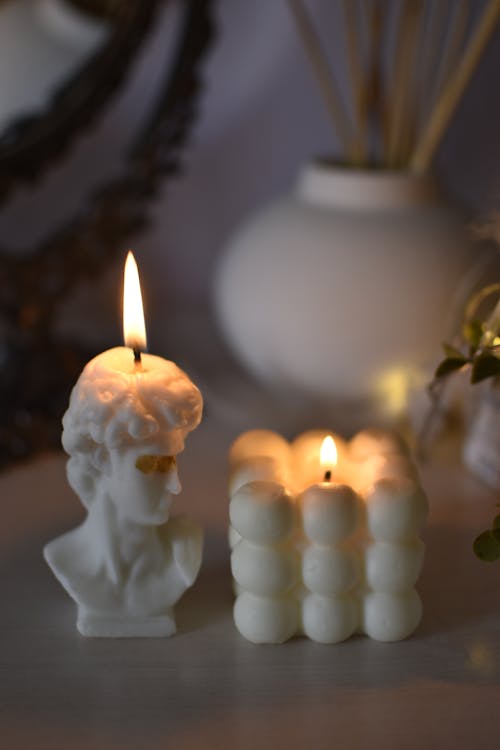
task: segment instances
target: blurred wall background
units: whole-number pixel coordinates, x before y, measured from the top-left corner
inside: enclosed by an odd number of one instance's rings
[[[214,3],[216,37],[203,69],[204,88],[199,103],[199,114],[184,159],[183,175],[168,182],[151,207],[151,225],[132,243],[141,266],[147,306],[151,348],[166,355],[175,340],[175,322],[179,313],[195,311],[210,305],[212,279],[217,259],[227,238],[243,218],[291,184],[300,166],[312,156],[338,153],[337,137],[332,131],[285,0],[220,0]],[[76,211],[91,187],[119,170],[124,151],[153,99],[163,60],[170,54],[172,21],[176,12],[176,2],[168,4],[143,48],[123,90],[109,104],[106,112],[68,155],[52,169],[36,189],[22,188],[0,213],[0,236],[3,244],[20,252],[70,213]],[[500,205],[500,98],[497,93],[500,64],[500,34],[495,35],[459,109],[434,166],[442,182],[470,214],[477,215]],[[120,343],[121,264],[116,265],[98,288],[83,288],[62,313],[61,328],[86,338],[98,348],[103,344]],[[346,80],[344,42],[338,2],[330,0],[309,0],[308,4],[319,27],[340,81]],[[201,329],[194,324],[194,337]]]

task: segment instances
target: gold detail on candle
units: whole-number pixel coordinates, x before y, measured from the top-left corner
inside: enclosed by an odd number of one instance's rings
[[[136,468],[145,474],[149,474],[157,472],[162,473],[167,473],[176,469],[176,456],[169,456],[151,455],[145,454],[147,455],[142,455],[137,458],[135,464]]]

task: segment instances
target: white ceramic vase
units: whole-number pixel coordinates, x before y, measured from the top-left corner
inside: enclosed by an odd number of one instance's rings
[[[471,258],[460,215],[446,202],[431,179],[393,172],[351,170],[333,167],[326,162],[318,162],[304,168],[293,191],[252,217],[230,240],[220,262],[215,279],[215,307],[221,327],[232,350],[253,375],[271,387],[329,401],[370,404],[369,409],[394,408],[391,398],[403,409],[408,381],[439,355],[452,296]]]

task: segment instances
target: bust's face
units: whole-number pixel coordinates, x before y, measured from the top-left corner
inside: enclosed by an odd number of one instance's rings
[[[181,489],[177,471],[175,456],[165,452],[165,446],[155,445],[146,447],[122,448],[111,453],[112,474],[107,479],[109,495],[121,515],[130,521],[145,525],[158,525],[164,523],[168,518],[173,495],[178,494]]]

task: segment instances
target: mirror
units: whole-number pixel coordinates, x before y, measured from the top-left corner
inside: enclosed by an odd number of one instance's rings
[[[42,181],[45,169],[76,151],[75,142],[97,119],[106,104],[117,106],[113,94],[119,90],[149,29],[159,31],[159,52],[153,79],[145,82],[154,102],[138,115],[139,123],[132,134],[129,122],[123,123],[129,139],[115,171],[102,171],[71,208],[65,205],[64,187],[50,200],[58,221],[22,247],[3,231],[0,246],[0,398],[4,405],[0,430],[0,467],[60,444],[60,422],[72,387],[85,362],[94,354],[81,341],[63,336],[56,326],[63,306],[83,283],[95,284],[147,220],[148,206],[165,179],[179,171],[180,154],[197,111],[194,103],[200,90],[199,68],[212,36],[211,0],[4,0],[0,0],[0,173],[0,207],[3,217],[13,213],[16,227],[30,226],[45,196],[51,175]],[[30,193],[22,211],[11,210],[21,194]],[[11,43],[16,23],[20,35]],[[97,159],[90,166],[93,172],[100,166]]]
[[[69,147],[76,134],[95,118],[109,97],[123,81],[128,68],[157,11],[160,0],[4,0],[0,4],[0,152],[0,203],[4,201],[15,182],[33,178],[50,161]]]

